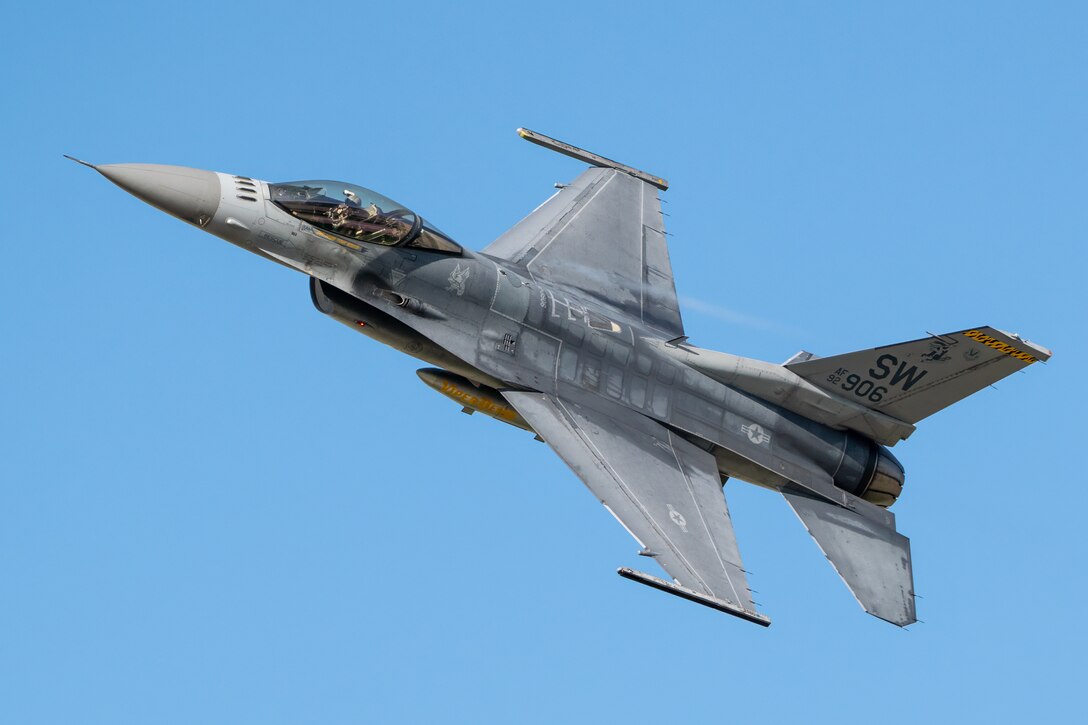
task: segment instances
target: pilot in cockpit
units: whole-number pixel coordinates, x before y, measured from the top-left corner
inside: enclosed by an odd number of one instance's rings
[[[344,189],[343,193],[348,206],[354,209],[361,209],[363,214],[354,213],[350,214],[351,219],[368,220],[373,219],[383,213],[382,210],[373,201],[365,208],[362,207],[362,200],[357,193],[349,189]]]
[[[304,181],[270,185],[270,196],[280,208],[310,224],[349,239],[389,246],[394,246],[407,243],[420,248],[445,252],[460,253],[462,249],[439,232],[429,227],[410,211],[395,202],[369,190],[334,181]]]

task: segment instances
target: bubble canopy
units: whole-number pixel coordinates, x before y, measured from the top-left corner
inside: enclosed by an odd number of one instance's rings
[[[350,240],[389,246],[403,246],[449,253],[460,254],[463,250],[445,234],[402,205],[370,189],[342,182],[326,180],[310,180],[270,184],[269,189],[272,202],[290,214],[315,227]]]

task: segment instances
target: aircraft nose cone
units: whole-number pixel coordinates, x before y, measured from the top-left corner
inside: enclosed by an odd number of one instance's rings
[[[214,172],[178,166],[147,164],[113,164],[94,167],[105,177],[123,189],[149,204],[182,220],[200,227],[206,226],[214,216],[220,201],[220,181]]]

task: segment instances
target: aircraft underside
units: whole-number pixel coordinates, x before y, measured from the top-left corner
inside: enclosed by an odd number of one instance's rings
[[[781,365],[696,347],[687,340],[677,298],[658,193],[668,188],[666,180],[522,128],[521,137],[589,164],[589,168],[479,253],[465,249],[423,217],[375,191],[345,182],[318,180],[270,183],[249,177],[171,166],[128,164],[89,166],[145,202],[258,255],[309,276],[312,301],[322,314],[432,366],[417,373],[425,383],[463,407],[531,432],[550,446],[639,544],[639,554],[658,563],[671,581],[622,566],[621,576],[762,625],[771,621],[755,609],[722,487],[728,476],[781,492],[866,612],[903,627],[916,621],[911,549],[889,509],[903,491],[904,469],[887,448],[912,435],[919,420],[1051,354],[1014,334],[983,326],[824,358],[801,352]]]

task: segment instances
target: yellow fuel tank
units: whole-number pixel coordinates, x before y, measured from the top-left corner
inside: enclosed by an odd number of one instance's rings
[[[438,368],[424,368],[417,370],[417,374],[424,383],[462,406],[464,411],[468,413],[476,411],[501,421],[529,431],[534,431],[521,416],[505,399],[497,390],[483,385],[477,385],[458,375]]]

